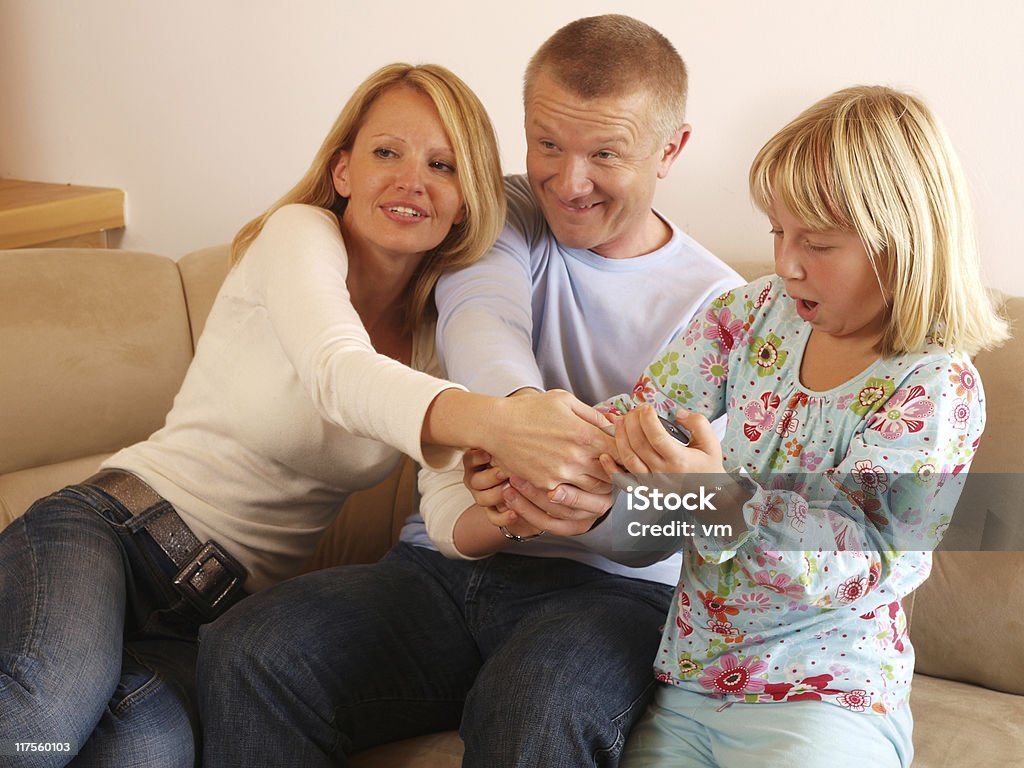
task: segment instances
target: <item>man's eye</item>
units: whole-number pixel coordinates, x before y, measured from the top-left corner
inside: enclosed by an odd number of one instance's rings
[[[552,142],[543,140],[539,142],[541,147],[547,150],[553,150],[557,149],[556,145]]]
[[[610,151],[601,151],[597,152],[595,156],[599,159],[604,160],[611,160],[616,159],[617,155]]]

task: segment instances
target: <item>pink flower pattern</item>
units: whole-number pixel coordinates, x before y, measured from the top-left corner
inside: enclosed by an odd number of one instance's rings
[[[706,314],[707,324],[704,331],[704,338],[718,342],[721,351],[727,353],[736,346],[737,338],[743,327],[743,322],[738,318],[734,317],[728,308],[724,307],[716,312],[715,308],[709,309]]]
[[[976,371],[966,356],[948,353],[932,341],[921,353],[880,359],[862,374],[826,391],[808,391],[798,380],[809,329],[796,313],[780,279],[738,288],[721,298],[668,347],[678,363],[664,381],[649,370],[637,391],[645,402],[672,403],[713,418],[725,414],[730,418],[721,449],[726,470],[742,470],[757,489],[744,514],[756,527],[735,539],[734,550],[722,551],[704,537],[695,537],[666,626],[656,668],[660,679],[713,696],[750,701],[826,700],[856,712],[882,714],[906,699],[913,670],[900,600],[921,582],[928,569],[924,554],[909,548],[889,550],[884,545],[909,525],[937,541],[948,522],[936,517],[928,473],[966,471],[978,444],[986,404]],[[752,354],[749,339],[768,340],[787,363],[764,373]],[[830,496],[811,496],[818,483],[830,482]],[[627,395],[614,406],[621,411],[634,406]],[[864,541],[880,542],[883,546],[865,551]]]
[[[924,427],[926,419],[934,415],[936,406],[928,397],[923,387],[918,384],[897,390],[894,394],[873,417],[867,428],[881,432],[882,437],[888,440],[895,440],[901,438],[905,432],[916,433],[921,431]]]
[[[729,653],[718,658],[719,666],[706,667],[698,680],[701,685],[717,696],[730,695],[740,695],[748,693],[759,693],[764,690],[767,681],[756,676],[768,669],[768,664],[755,656],[746,658],[741,662],[736,655]]]

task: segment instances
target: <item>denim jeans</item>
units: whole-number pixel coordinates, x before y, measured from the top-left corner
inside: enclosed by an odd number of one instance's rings
[[[501,554],[480,561],[451,561],[432,550],[399,543],[380,563],[346,566],[300,576],[246,599],[201,631],[199,662],[200,706],[205,729],[204,762],[205,767],[272,765],[278,768],[345,765],[352,751],[421,734],[459,727],[466,747],[465,767],[558,766],[616,765],[630,727],[643,712],[654,686],[652,666],[672,590],[664,585],[612,575],[572,561]]]
[[[141,768],[192,767],[199,745],[194,676],[199,616],[176,592],[171,581],[178,570],[126,509],[100,490],[74,485],[41,500],[0,534],[0,748],[9,753],[14,742],[69,742],[78,756],[54,753],[0,754],[0,768],[61,765]]]

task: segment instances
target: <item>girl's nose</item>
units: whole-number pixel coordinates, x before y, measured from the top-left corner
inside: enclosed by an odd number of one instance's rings
[[[800,279],[804,277],[804,273],[798,250],[799,245],[783,235],[776,238],[774,253],[775,267],[776,274],[785,279]]]

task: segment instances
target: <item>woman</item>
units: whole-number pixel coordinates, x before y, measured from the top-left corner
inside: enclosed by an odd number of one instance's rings
[[[282,200],[239,232],[232,246],[233,269],[224,283],[166,425],[153,436],[110,457],[95,476],[39,501],[0,536],[0,744],[38,737],[60,744],[61,750],[0,758],[1,765],[62,765],[75,756],[74,765],[163,766],[193,765],[197,732],[192,694],[197,630],[241,598],[296,573],[349,493],[386,477],[403,452],[432,467],[451,465],[458,446],[480,445],[509,467],[546,466],[534,476],[540,485],[600,473],[601,415],[562,392],[506,399],[477,396],[426,373],[434,370],[431,292],[439,273],[474,261],[492,244],[503,222],[504,202],[496,141],[484,109],[463,82],[442,67],[396,64],[382,68],[362,84],[344,108],[305,177]]]

